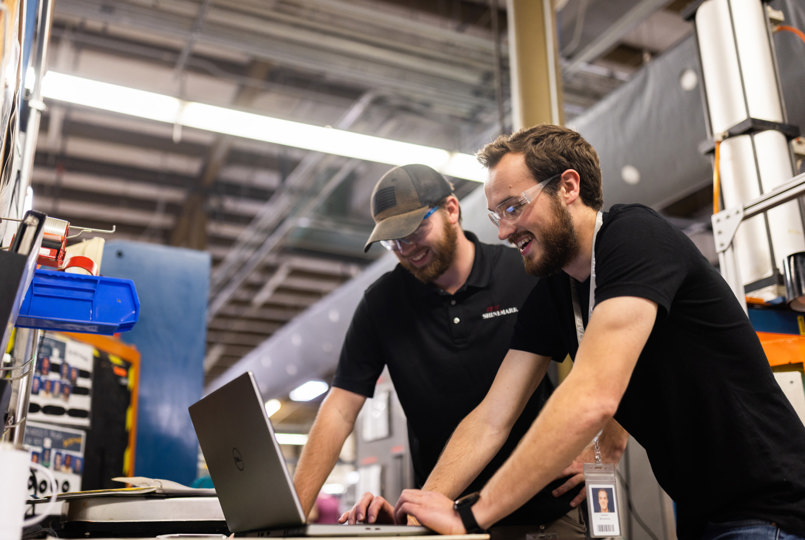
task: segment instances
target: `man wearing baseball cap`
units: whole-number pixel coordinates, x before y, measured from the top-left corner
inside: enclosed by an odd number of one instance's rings
[[[462,230],[460,204],[449,181],[429,166],[414,164],[393,168],[380,179],[371,195],[371,211],[376,224],[364,248],[379,242],[397,257],[399,264],[367,288],[355,312],[345,338],[331,390],[322,403],[297,466],[294,483],[305,512],[309,511],[332,468],[365,400],[372,395],[380,373],[387,367],[406,417],[416,485],[422,487],[456,425],[485,397],[505,356],[520,306],[537,281],[523,270],[517,251],[506,246],[483,244],[473,233]],[[527,533],[554,533],[556,538],[585,538],[585,528],[579,509],[574,507],[582,497],[560,478],[499,524],[501,538],[525,537]],[[494,419],[513,428],[499,453],[463,492],[469,493],[479,488],[508,457],[553,390],[546,377],[516,418]],[[391,521],[393,508],[386,500],[368,493],[341,519],[371,523]],[[454,500],[463,493],[445,493]]]

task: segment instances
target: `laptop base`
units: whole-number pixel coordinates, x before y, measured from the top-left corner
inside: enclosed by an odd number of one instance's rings
[[[380,525],[362,524],[347,525],[339,524],[310,524],[304,526],[245,534],[236,534],[236,536],[279,537],[331,537],[342,538],[360,536],[382,537],[387,536],[419,536],[434,535],[432,531],[424,527],[418,526],[395,525],[385,524]]]

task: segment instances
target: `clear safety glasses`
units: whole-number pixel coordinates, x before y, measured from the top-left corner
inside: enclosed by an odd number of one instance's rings
[[[400,252],[411,245],[417,243],[422,240],[431,228],[431,222],[427,220],[438,208],[438,206],[430,209],[423,218],[422,221],[415,231],[404,238],[388,240],[381,240],[380,243],[383,247],[390,251]]]
[[[535,201],[544,188],[552,181],[561,176],[561,172],[539,183],[524,191],[517,197],[512,197],[501,203],[492,211],[488,211],[489,218],[496,227],[500,226],[501,221],[510,222],[516,221],[520,216],[527,205]]]

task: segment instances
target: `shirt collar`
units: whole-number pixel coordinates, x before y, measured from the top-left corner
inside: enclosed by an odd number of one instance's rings
[[[476,235],[469,231],[464,231],[466,238],[473,242],[475,249],[475,254],[472,268],[467,280],[460,290],[462,290],[468,287],[483,288],[489,286],[491,281],[493,272],[490,259],[484,249],[485,245],[481,243]]]

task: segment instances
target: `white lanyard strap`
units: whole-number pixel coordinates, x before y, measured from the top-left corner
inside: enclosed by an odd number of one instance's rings
[[[596,219],[592,243],[591,265],[590,278],[590,289],[588,305],[588,323],[594,306],[594,295],[596,286],[595,273],[595,243],[597,235],[602,225],[603,218],[601,210],[596,214]],[[575,324],[578,343],[580,346],[585,330],[578,298],[577,287],[577,282],[570,277],[570,282],[571,298],[573,306]],[[594,448],[594,453],[595,463],[601,464],[601,455],[599,443],[600,432],[593,438]]]
[[[588,322],[594,306],[594,295],[596,286],[595,271],[595,243],[597,235],[602,225],[603,216],[600,210],[596,216],[594,232],[592,243],[591,268],[590,275],[590,286],[588,306]],[[578,343],[580,345],[585,330],[578,297],[576,281],[570,278],[571,299],[573,307],[575,324]]]

